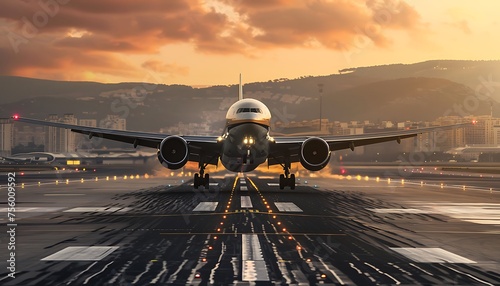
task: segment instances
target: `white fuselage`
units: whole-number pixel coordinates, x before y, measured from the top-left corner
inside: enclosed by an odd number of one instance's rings
[[[246,172],[254,170],[257,166],[265,162],[268,156],[269,144],[270,140],[269,133],[271,114],[266,105],[259,101],[254,99],[241,99],[232,105],[229,109],[226,116],[226,127],[223,135],[224,141],[221,159],[222,163],[226,169],[236,172]]]

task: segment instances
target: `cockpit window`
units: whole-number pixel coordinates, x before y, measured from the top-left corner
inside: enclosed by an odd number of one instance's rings
[[[239,108],[237,111],[237,113],[250,113],[248,112],[257,113],[262,113],[261,109],[259,108]]]

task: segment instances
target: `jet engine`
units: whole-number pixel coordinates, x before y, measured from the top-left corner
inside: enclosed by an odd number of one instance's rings
[[[189,155],[189,150],[187,142],[182,137],[176,136],[169,136],[161,141],[159,149],[157,154],[159,162],[165,167],[171,169],[178,169],[183,167],[187,163]]]
[[[313,171],[317,171],[323,169],[328,163],[330,159],[331,155],[328,143],[324,139],[316,137],[312,137],[307,139],[303,142],[301,146],[300,159],[302,166],[308,170]]]

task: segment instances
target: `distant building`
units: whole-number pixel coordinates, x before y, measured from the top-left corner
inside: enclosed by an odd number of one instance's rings
[[[0,119],[0,156],[7,156],[11,155],[11,151],[14,144],[14,130],[12,122],[8,119]]]
[[[30,125],[18,124],[14,124],[14,146],[21,145],[27,146],[31,143],[37,145],[43,145],[45,142],[45,128],[42,126]]]
[[[493,145],[497,145],[496,146],[500,145],[500,125],[496,126],[494,126],[493,129],[494,138],[493,139]]]
[[[94,146],[96,142],[90,139],[87,135],[81,134],[75,134],[75,140],[76,144],[75,151],[87,150],[91,150],[95,148],[95,146]],[[97,127],[97,120],[95,119],[79,119],[78,121],[78,125],[82,126],[91,127]]]
[[[107,115],[104,119],[100,120],[99,125],[100,128],[114,129],[117,130],[126,130],[126,119],[122,118],[118,115]]]
[[[95,119],[80,119],[78,124],[82,126],[93,127],[97,127],[97,120]]]
[[[60,153],[71,152],[75,151],[76,147],[76,134],[70,130],[66,129],[59,128],[53,127],[46,127],[46,132],[45,151],[50,152],[55,152]],[[57,115],[51,114],[47,119],[48,121],[57,122],[76,125],[78,120],[73,114],[64,114],[63,117],[58,117]]]

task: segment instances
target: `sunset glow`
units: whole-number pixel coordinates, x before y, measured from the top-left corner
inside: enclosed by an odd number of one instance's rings
[[[395,63],[411,63],[434,59],[497,60],[500,43],[496,36],[499,25],[497,18],[499,4],[495,1],[444,1],[388,0],[350,1],[336,0],[326,1],[278,0],[168,0],[131,1],[65,0],[28,1],[3,1],[0,5],[0,23],[4,29],[0,41],[0,74],[62,80],[87,80],[103,82],[140,81],[197,85],[234,84],[240,72],[244,74],[246,82],[261,81],[278,78],[295,78],[300,76],[332,74],[343,68]]]

